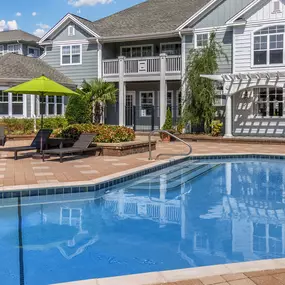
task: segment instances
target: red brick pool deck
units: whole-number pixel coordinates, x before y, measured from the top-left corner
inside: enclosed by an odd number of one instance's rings
[[[78,156],[65,159],[64,163],[59,163],[58,157],[54,157],[44,162],[30,158],[29,156],[20,156],[16,162],[13,158],[13,153],[2,151],[0,153],[0,187],[16,186],[23,185],[57,183],[63,183],[83,181],[88,181],[123,171],[130,170],[134,168],[152,163],[148,159],[148,153],[136,154],[122,157],[92,156]],[[285,145],[232,143],[206,142],[191,142],[194,155],[201,154],[233,154],[243,153],[285,154]],[[166,143],[162,143],[158,142],[156,151],[153,151],[153,157],[159,153],[164,153],[177,154],[187,152],[187,147],[180,142]],[[25,145],[29,145],[31,141],[8,141],[4,147]],[[161,161],[168,156],[160,157]],[[142,137],[141,140],[145,140],[148,138]]]

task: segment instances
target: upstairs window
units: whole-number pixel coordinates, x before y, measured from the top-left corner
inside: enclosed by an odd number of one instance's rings
[[[121,55],[127,58],[134,57],[145,57],[152,56],[153,54],[153,46],[151,45],[146,45],[144,46],[127,46],[121,47]]]
[[[10,53],[15,53],[19,54],[20,52],[20,45],[18,44],[9,44],[7,47],[7,52]]]
[[[271,26],[260,30],[254,33],[254,44],[253,51],[254,55],[253,61],[254,65],[266,65],[283,64],[284,60],[284,40],[285,26]]]
[[[278,0],[277,0],[273,2],[273,12],[271,13],[281,13],[280,5],[280,1]]]
[[[207,33],[203,33],[205,34],[196,34],[196,48],[202,48],[208,45],[209,39],[209,34]]]
[[[75,36],[75,26],[74,25],[70,25],[69,27],[68,25],[68,36]]]
[[[36,58],[40,56],[40,50],[37,48],[32,47],[28,47],[28,55]]]
[[[161,53],[164,53],[171,56],[172,55],[181,55],[181,43],[162,43],[161,46]]]
[[[81,45],[69,45],[67,46],[62,46],[61,49],[61,65],[70,65],[81,64],[81,58],[82,52]]]

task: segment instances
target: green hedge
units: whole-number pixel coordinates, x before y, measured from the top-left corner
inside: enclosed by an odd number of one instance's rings
[[[59,137],[70,138],[77,140],[81,133],[97,133],[95,140],[96,142],[109,143],[115,143],[133,141],[135,138],[135,132],[131,129],[126,127],[118,126],[104,125],[98,124],[100,125],[86,124],[75,124],[69,126],[58,132],[55,135]]]
[[[15,135],[32,134],[34,131],[34,119],[26,118],[4,118],[0,119],[0,124],[4,124],[6,127],[6,133],[8,134]],[[61,116],[56,116],[58,117],[54,117],[44,118],[44,128],[56,129],[60,128],[64,128],[68,126],[68,122],[65,118]],[[41,120],[37,118],[36,123],[37,129],[40,129],[41,124]]]

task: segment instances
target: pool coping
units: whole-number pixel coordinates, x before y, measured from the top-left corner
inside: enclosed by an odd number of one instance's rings
[[[218,276],[222,275],[242,273],[260,271],[281,269],[285,268],[285,257],[280,259],[273,259],[253,261],[210,266],[190,268],[175,270],[145,273],[141,274],[128,275],[112,277],[69,282],[52,284],[53,285],[151,285],[160,284],[172,282],[176,282],[197,279],[201,278]]]
[[[210,160],[233,159],[239,158],[244,159],[248,158],[259,159],[264,159],[285,160],[285,154],[247,153],[224,154],[216,153],[211,154],[195,154],[184,157],[177,156],[172,158],[158,161],[141,166],[98,178],[86,181],[66,182],[47,183],[39,184],[8,186],[4,186],[0,187],[0,199],[34,196],[41,196],[48,195],[77,193],[92,192],[113,186],[144,175],[187,161],[202,160]]]

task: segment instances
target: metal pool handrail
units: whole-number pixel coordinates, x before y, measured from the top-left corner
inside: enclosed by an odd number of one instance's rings
[[[149,134],[149,160],[152,160],[152,156],[151,141],[151,136],[155,133],[163,133],[167,134],[172,137],[181,142],[187,146],[189,147],[189,149],[188,153],[184,154],[168,154],[166,153],[158,154],[155,158],[156,161],[160,156],[166,155],[164,156],[178,156],[176,155],[183,156],[187,156],[191,154],[192,153],[192,149],[191,145],[173,134],[165,130],[154,130],[156,131],[151,131]]]

